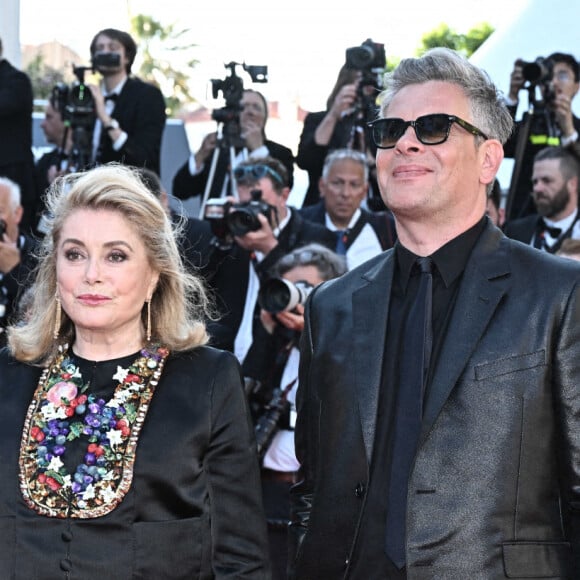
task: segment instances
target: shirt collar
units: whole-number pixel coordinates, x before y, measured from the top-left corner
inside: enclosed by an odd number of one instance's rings
[[[458,236],[448,242],[430,256],[446,287],[450,286],[463,272],[470,254],[477,240],[484,228],[487,219],[485,215],[479,222]],[[406,290],[413,266],[418,256],[413,253],[397,241],[395,245],[395,254],[397,261],[402,288]]]
[[[325,224],[326,228],[332,231],[337,231],[342,230],[342,228],[338,228],[332,221],[328,213],[325,211]],[[352,217],[346,229],[348,230],[352,229],[357,222],[361,214],[360,208],[357,208]]]

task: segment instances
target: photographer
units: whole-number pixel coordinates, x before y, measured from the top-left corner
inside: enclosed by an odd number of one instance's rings
[[[236,167],[235,174],[239,203],[222,207],[228,216],[233,216],[233,225],[238,226],[251,222],[245,232],[237,230],[235,236],[231,231],[231,227],[224,228],[221,220],[211,221],[215,236],[207,265],[204,269],[204,273],[216,296],[218,308],[224,316],[217,322],[209,325],[214,345],[234,352],[240,361],[244,359],[253,339],[253,326],[257,321],[256,302],[261,280],[268,276],[269,270],[281,256],[296,248],[311,242],[318,242],[332,249],[335,245],[335,235],[324,227],[304,220],[295,209],[286,206],[289,193],[288,176],[284,165],[277,159],[267,157],[259,160],[242,162]],[[259,201],[251,191],[259,191]],[[206,209],[210,211],[215,208],[210,204]]]
[[[229,173],[232,168],[230,163],[229,146],[233,147],[234,158],[233,169],[242,161],[254,161],[268,157],[278,159],[284,166],[287,174],[290,190],[293,185],[294,157],[292,151],[287,147],[266,138],[265,128],[268,117],[268,105],[266,99],[260,92],[250,89],[242,90],[239,105],[239,126],[236,112],[232,110],[233,118],[230,126],[240,135],[225,134],[222,141],[219,141],[217,132],[212,132],[205,136],[198,151],[190,154],[189,158],[179,169],[173,179],[172,194],[181,200],[203,195],[209,182],[212,157],[219,146],[217,164],[212,179],[210,197],[223,197],[232,194],[232,185],[229,181]]]
[[[572,54],[556,52],[543,59],[539,58],[533,63],[527,63],[520,59],[516,60],[510,78],[510,88],[506,103],[515,120],[519,99],[519,95],[522,89],[528,90],[531,107],[516,124],[514,131],[504,146],[504,153],[506,157],[514,158],[520,173],[511,178],[517,180],[511,184],[506,217],[509,220],[527,215],[535,212],[530,196],[532,189],[531,177],[534,157],[539,150],[547,146],[558,146],[569,147],[575,150],[578,146],[578,133],[580,129],[580,119],[572,113],[572,102],[579,89],[580,73],[579,64]],[[537,88],[543,98],[538,102],[534,101]],[[525,133],[529,133],[525,143],[519,143],[520,139],[525,138]]]
[[[36,263],[35,253],[37,249],[35,239],[21,231],[20,226],[23,213],[23,208],[21,204],[21,193],[19,185],[5,177],[0,177],[0,346],[5,346],[6,342],[5,328],[13,321],[13,317],[17,314],[19,301],[24,292],[29,286],[30,275]]]
[[[294,452],[295,393],[297,388],[298,364],[299,360],[298,341],[304,325],[304,302],[310,290],[324,282],[340,276],[346,272],[345,258],[318,244],[313,243],[293,251],[282,257],[271,270],[272,282],[285,281],[290,288],[302,287],[300,299],[289,300],[283,304],[269,291],[270,287],[264,286],[260,292],[260,301],[267,307],[271,302],[278,305],[268,310],[263,307],[260,313],[261,327],[256,330],[256,337],[243,365],[244,376],[252,378],[259,387],[249,396],[257,425],[256,437],[262,462],[262,486],[264,505],[268,522],[268,531],[274,580],[286,579],[287,547],[287,526],[289,519],[289,489],[294,481],[299,465]]]
[[[373,120],[376,113],[374,103],[379,92],[386,63],[386,59],[383,45],[373,42],[369,39],[359,47],[347,48],[345,64],[341,67],[335,84],[327,100],[326,111],[311,112],[306,115],[299,142],[296,160],[297,165],[308,172],[309,184],[302,206],[313,205],[320,200],[318,186],[325,158],[330,151],[341,148],[351,148],[366,153],[369,161],[370,173],[370,187],[368,197],[368,204],[371,209],[384,209],[376,181],[374,146],[368,141],[366,131],[366,122]],[[360,56],[368,53],[366,60]]]
[[[89,85],[95,104],[96,118],[93,135],[93,154],[96,165],[114,161],[138,167],[146,167],[160,174],[160,159],[162,138],[166,120],[165,103],[164,97],[158,88],[131,75],[131,68],[136,57],[137,47],[132,37],[126,32],[110,28],[99,31],[93,39],[90,46],[91,58],[96,70],[102,75],[102,85]]]

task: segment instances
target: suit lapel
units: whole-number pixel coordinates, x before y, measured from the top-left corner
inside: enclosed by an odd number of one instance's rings
[[[424,437],[429,431],[446,401],[457,384],[460,376],[502,298],[509,287],[509,243],[499,230],[489,224],[475,246],[463,276],[454,308],[426,400],[422,431]]]
[[[392,251],[384,254],[384,259],[380,260],[374,268],[364,274],[361,287],[354,291],[352,296],[353,314],[353,332],[354,372],[360,417],[367,459],[370,463],[374,439],[379,391],[381,379],[391,285],[394,267],[394,255]],[[369,324],[369,315],[380,322],[377,324]]]

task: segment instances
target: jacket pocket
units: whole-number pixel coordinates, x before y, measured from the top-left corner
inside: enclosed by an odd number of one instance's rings
[[[503,556],[505,572],[508,578],[564,578],[571,555],[570,544],[566,542],[511,542],[503,544]]]
[[[543,349],[535,352],[498,359],[487,363],[480,364],[475,366],[475,376],[476,380],[482,380],[515,372],[526,370],[546,365],[546,357],[545,350]]]

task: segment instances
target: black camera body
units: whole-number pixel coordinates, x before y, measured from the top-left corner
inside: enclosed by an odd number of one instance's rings
[[[259,230],[262,226],[258,218],[260,214],[264,215],[270,224],[275,213],[275,208],[261,199],[262,191],[257,189],[251,192],[252,199],[248,202],[238,203],[233,203],[219,199],[211,199],[207,201],[204,211],[204,219],[209,222],[213,233],[218,239],[225,239],[228,235],[235,236],[243,236],[250,232]]]
[[[299,304],[304,305],[309,295],[313,289],[313,286],[305,281],[300,281],[293,283],[283,278],[271,278],[261,285],[258,295],[258,302],[261,308],[272,314],[291,311]]]
[[[7,225],[5,221],[6,220],[0,219],[0,241],[1,241],[5,233],[6,233]]]
[[[369,38],[363,42],[360,46],[347,48],[346,51],[346,67],[350,69],[370,72],[379,70],[384,71],[386,64],[386,56],[384,44],[374,42]]]
[[[533,89],[537,86],[541,86],[544,101],[547,105],[555,99],[555,93],[552,82],[554,63],[550,58],[538,57],[533,62],[519,61],[522,68],[522,74],[529,87]]]
[[[62,115],[64,120],[69,122],[70,126],[74,129],[78,127],[92,130],[96,119],[96,111],[94,99],[90,90],[83,80],[87,71],[96,71],[100,67],[118,67],[120,63],[120,55],[116,53],[96,53],[91,62],[91,66],[73,66],[73,73],[78,80],[70,85],[58,84],[53,88],[53,99]]]
[[[212,91],[212,95],[215,100],[221,92],[225,100],[225,106],[220,109],[216,109],[212,111],[212,119],[219,123],[223,124],[223,133],[227,140],[229,145],[233,145],[241,148],[244,144],[240,136],[239,117],[241,109],[240,102],[242,98],[244,88],[242,79],[236,73],[236,66],[241,64],[233,61],[223,66],[230,70],[230,75],[222,79],[211,79]],[[263,83],[267,83],[267,66],[249,65],[243,63],[242,66],[245,71],[249,73],[253,82]]]

